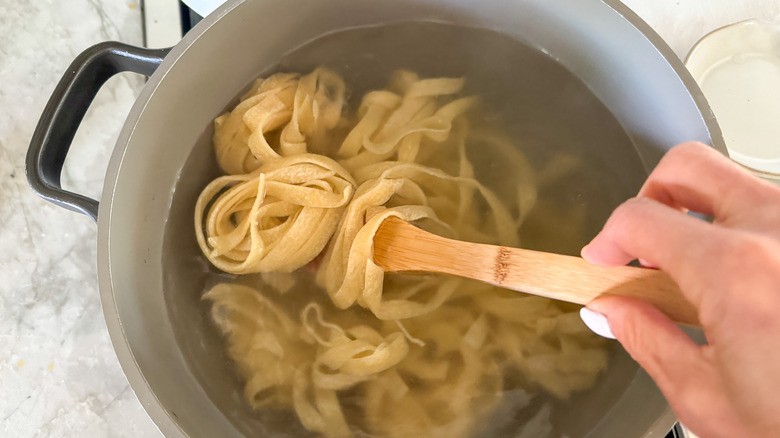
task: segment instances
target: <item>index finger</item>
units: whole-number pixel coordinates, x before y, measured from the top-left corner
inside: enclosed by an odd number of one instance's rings
[[[723,228],[682,213],[671,207],[647,198],[632,198],[616,209],[601,232],[582,250],[582,256],[590,262],[603,265],[623,265],[635,259],[640,258],[668,273],[678,284],[688,300],[699,309],[702,325],[706,317],[702,312],[705,291],[718,289],[722,286],[717,276],[712,274],[722,262],[722,253],[726,248],[729,237]],[[715,295],[709,294],[710,299]]]
[[[759,179],[712,148],[700,143],[691,142],[679,145],[671,149],[651,173],[640,191],[639,196],[650,198],[681,211],[691,210],[696,212],[714,216],[715,222],[728,227],[746,229],[780,237],[780,228],[777,224],[780,216],[780,189]]]

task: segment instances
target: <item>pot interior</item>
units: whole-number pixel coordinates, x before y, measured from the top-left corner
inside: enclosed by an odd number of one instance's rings
[[[424,77],[466,77],[466,94],[481,95],[480,117],[499,125],[537,171],[564,161],[573,163],[545,184],[540,173],[539,200],[521,228],[522,247],[575,255],[598,231],[612,210],[621,202],[636,193],[647,174],[635,146],[617,119],[580,79],[544,52],[500,33],[489,30],[431,22],[406,22],[338,31],[312,41],[286,54],[275,66],[257,74],[264,76],[276,72],[308,72],[323,64],[341,75],[347,85],[349,100],[346,106],[355,108],[366,91],[383,88],[391,72],[400,68],[412,70]],[[201,254],[194,237],[192,216],[197,195],[219,173],[212,148],[210,127],[206,127],[183,167],[175,189],[163,247],[164,292],[172,328],[188,367],[218,409],[246,436],[307,436],[292,411],[251,410],[242,397],[243,384],[226,353],[225,341],[209,318],[209,304],[199,297],[215,283],[227,281],[251,285],[262,290],[272,290],[258,275],[237,277],[217,271]],[[548,400],[554,405],[551,436],[585,437],[621,397],[634,378],[638,367],[614,342],[609,367],[592,390],[585,391],[564,402],[542,395],[529,407],[516,413],[508,394],[490,422],[476,436],[516,436],[524,424],[523,419]],[[510,169],[473,149],[470,156],[478,179],[500,195]],[[304,272],[302,281],[282,298],[291,300],[310,294],[325,295]],[[247,87],[230,91],[230,95],[241,96]],[[237,103],[237,96],[223,109],[230,109]]]
[[[707,104],[680,62],[652,31],[617,0],[535,0],[513,1],[431,0],[358,1],[350,0],[233,0],[200,23],[174,48],[143,90],[124,127],[111,160],[101,202],[98,239],[99,275],[107,325],[125,374],[149,414],[167,437],[287,436],[296,433],[293,415],[250,411],[242,399],[241,383],[224,353],[224,343],[208,318],[208,307],[199,299],[209,284],[227,277],[210,268],[195,246],[192,209],[199,191],[217,175],[211,144],[213,119],[237,102],[237,97],[258,75],[284,70],[306,72],[323,63],[343,75],[354,100],[366,89],[381,87],[394,67],[410,68],[426,76],[466,76],[469,91],[483,96],[487,115],[496,119],[538,171],[560,152],[574,156],[581,163],[577,171],[565,174],[539,194],[548,211],[534,211],[523,229],[523,246],[565,253],[576,253],[620,201],[635,194],[648,169],[674,144],[697,139],[726,151]],[[673,422],[667,405],[651,380],[616,347],[607,371],[593,389],[557,406],[553,419],[557,432],[573,437],[652,437],[665,435]],[[507,171],[483,172],[481,178],[498,190]],[[584,210],[581,228],[573,232],[567,211]],[[483,428],[484,436],[501,436],[508,431]],[[472,156],[480,170],[496,164]],[[516,412],[506,406],[501,415],[508,417]],[[435,25],[430,22],[446,22],[460,27]]]

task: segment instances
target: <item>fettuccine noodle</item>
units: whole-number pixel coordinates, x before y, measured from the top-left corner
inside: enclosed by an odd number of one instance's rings
[[[328,437],[348,437],[357,429],[384,436],[468,437],[501,402],[506,388],[521,388],[530,393],[542,391],[562,399],[593,384],[606,365],[605,348],[581,323],[578,316],[543,298],[527,296],[455,277],[386,275],[373,261],[373,237],[384,218],[395,216],[457,239],[519,246],[518,230],[536,201],[535,174],[521,153],[496,130],[473,126],[467,114],[479,106],[475,97],[460,97],[465,80],[456,78],[422,79],[408,70],[394,73],[385,89],[366,93],[355,115],[346,114],[344,81],[332,71],[320,67],[307,76],[282,73],[258,80],[233,110],[215,119],[214,145],[218,164],[225,173],[203,189],[195,208],[195,233],[202,252],[215,267],[232,274],[262,273],[270,286],[253,288],[233,283],[217,284],[203,296],[212,303],[212,318],[228,339],[228,352],[246,382],[244,396],[253,408],[293,409],[305,428]],[[476,180],[469,153],[491,153],[516,170],[500,189],[501,196]],[[316,272],[316,282],[323,290],[292,291],[296,281],[280,275],[305,267]],[[291,308],[284,300],[295,293],[308,293],[303,307]],[[362,400],[352,413],[344,409],[345,393]]]

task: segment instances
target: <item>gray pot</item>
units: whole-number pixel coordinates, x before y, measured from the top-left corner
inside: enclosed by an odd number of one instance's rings
[[[169,52],[135,48],[112,42],[92,47],[76,59],[56,89],[38,125],[26,160],[29,183],[41,196],[64,207],[87,214],[98,221],[99,280],[105,319],[118,357],[129,382],[152,419],[167,437],[227,437],[273,435],[275,424],[288,420],[249,413],[240,397],[240,384],[230,375],[217,335],[208,329],[199,290],[183,272],[202,273],[208,269],[197,256],[191,230],[191,199],[216,171],[208,151],[212,119],[230,105],[239,91],[260,73],[268,70],[288,51],[326,33],[350,27],[425,19],[494,30],[542,50],[575,75],[608,109],[625,132],[627,141],[619,147],[638,152],[645,171],[653,167],[668,148],[683,141],[700,140],[726,153],[720,133],[702,94],[673,53],[647,25],[617,0],[404,0],[382,1],[336,0],[232,0],[205,19]],[[664,437],[675,421],[669,407],[649,377],[617,352],[618,357],[596,389],[576,399],[556,420],[574,437]],[[96,91],[110,76],[125,69],[151,76],[128,117],[111,158],[100,203],[61,189],[58,178],[73,135]]]

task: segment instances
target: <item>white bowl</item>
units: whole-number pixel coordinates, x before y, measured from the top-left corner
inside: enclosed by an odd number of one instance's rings
[[[721,128],[731,158],[750,169],[760,176],[780,183],[780,25],[760,20],[748,20],[723,27],[708,34],[695,44],[684,62],[704,93]]]

